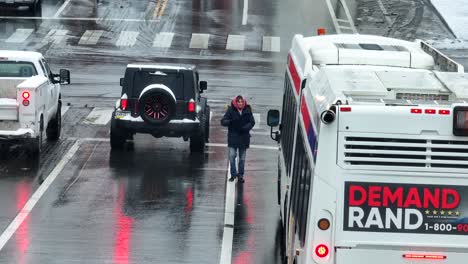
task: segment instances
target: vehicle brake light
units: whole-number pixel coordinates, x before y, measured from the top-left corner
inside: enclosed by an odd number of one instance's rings
[[[411,111],[411,113],[417,114],[421,114],[422,113],[422,109],[416,108],[412,108]]]
[[[340,107],[340,111],[343,112],[351,112],[351,107]]]
[[[126,110],[126,109],[128,105],[128,98],[126,94],[123,94],[121,98],[120,103],[122,110]]]
[[[315,249],[315,253],[318,257],[322,258],[326,257],[329,253],[329,248],[324,244],[321,244],[317,245]]]
[[[24,100],[28,100],[30,97],[30,93],[28,91],[24,91],[22,94],[22,96]]]
[[[192,113],[195,112],[196,105],[194,100],[192,99],[191,99],[188,104],[188,112]]]
[[[444,115],[449,115],[450,114],[450,110],[441,109],[440,111],[439,109],[439,114]]]
[[[436,112],[436,110],[434,109],[425,109],[425,114],[435,114]]]
[[[403,257],[407,259],[420,259],[437,260],[442,260],[448,258],[444,255],[438,255],[420,254],[404,254]]]
[[[326,29],[324,28],[318,28],[317,31],[317,35],[325,35],[326,33]]]

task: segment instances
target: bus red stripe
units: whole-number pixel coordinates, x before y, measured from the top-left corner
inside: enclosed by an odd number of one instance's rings
[[[289,53],[288,56],[288,67],[293,81],[296,94],[299,94],[299,92],[301,80],[298,74],[293,60],[291,55]]]
[[[301,105],[301,111],[303,118],[304,126],[306,130],[307,134],[309,134],[310,128],[311,123],[310,118],[309,112],[307,106],[305,102],[305,100],[304,96],[302,96]]]

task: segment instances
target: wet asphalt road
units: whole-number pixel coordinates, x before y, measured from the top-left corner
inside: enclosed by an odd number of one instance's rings
[[[234,234],[232,250],[232,263],[280,263],[279,240],[279,210],[276,203],[276,170],[277,152],[269,147],[276,145],[270,140],[266,120],[267,109],[280,107],[287,50],[294,32],[308,31],[322,25],[305,25],[289,18],[302,10],[282,1],[250,1],[246,18],[242,1],[101,1],[97,4],[88,0],[55,1],[43,0],[42,11],[35,14],[26,9],[0,10],[0,41],[3,49],[35,50],[43,53],[51,63],[54,72],[64,67],[71,71],[72,85],[62,87],[64,106],[62,136],[57,143],[46,142],[44,154],[38,162],[31,162],[17,146],[0,156],[0,232],[5,232],[33,195],[54,173],[54,169],[69,156],[62,169],[24,220],[0,250],[0,263],[219,263],[223,236],[227,165],[225,144],[226,130],[218,124],[225,106],[234,95],[243,94],[252,105],[258,124],[252,132],[252,148],[248,151],[246,166],[246,184],[237,190]],[[120,94],[119,79],[123,74],[126,64],[134,62],[193,63],[199,67],[201,79],[208,81],[207,95],[212,112],[210,145],[204,155],[190,155],[187,144],[181,139],[156,138],[138,134],[123,152],[110,153],[109,128],[106,117]],[[207,47],[192,47],[193,33],[210,35]],[[174,33],[169,46],[157,46],[155,36],[161,32]],[[244,41],[236,44],[236,50],[226,48],[229,35],[243,36]],[[326,10],[317,9],[316,22],[329,20]],[[95,34],[93,38],[85,38],[86,34]],[[92,116],[97,111],[101,116]]]
[[[0,234],[4,232],[28,201],[70,151],[77,149],[29,214],[0,251],[0,263],[219,263],[223,235],[227,164],[225,147],[218,145],[225,142],[226,130],[218,124],[225,106],[231,97],[240,93],[245,95],[258,119],[252,134],[253,147],[247,152],[246,183],[237,189],[234,234],[231,263],[280,263],[279,240],[279,210],[276,203],[277,152],[268,148],[275,145],[269,138],[269,130],[266,125],[266,112],[272,108],[280,109],[286,57],[293,33],[314,34],[317,27],[326,27],[328,32],[334,32],[328,11],[322,1],[302,7],[297,4],[305,1],[229,1],[211,0],[98,1],[80,0],[63,1],[43,0],[42,12],[34,14],[27,10],[0,10],[0,39],[2,49],[39,50],[51,61],[53,70],[68,68],[72,75],[72,85],[62,87],[64,106],[62,138],[56,143],[47,142],[41,161],[31,162],[18,147],[0,155]],[[198,65],[201,79],[208,81],[207,95],[212,112],[210,145],[204,155],[190,155],[187,143],[179,139],[156,138],[138,134],[123,152],[111,153],[108,141],[109,127],[105,120],[120,93],[119,81],[127,62],[157,62],[190,63]],[[366,19],[370,17],[381,18],[377,7],[363,1],[349,7],[361,18],[358,29],[365,33],[382,30],[383,25]],[[209,34],[207,47],[190,47],[194,34]],[[227,48],[229,35],[244,36],[244,43],[235,50]],[[170,45],[155,44],[159,32],[173,33]],[[22,41],[12,38],[19,28],[32,30]],[[244,17],[244,2],[249,2],[248,17]],[[97,109],[100,118],[92,117]],[[85,38],[86,34],[94,34],[94,38]]]

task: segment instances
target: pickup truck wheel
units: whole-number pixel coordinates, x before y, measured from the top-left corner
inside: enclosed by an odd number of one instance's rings
[[[58,107],[55,118],[51,120],[50,120],[46,131],[47,139],[52,140],[58,140],[60,136],[61,132],[61,102],[60,104],[59,102]]]
[[[116,121],[114,117],[115,114],[113,112],[111,122],[110,138],[110,141],[111,149],[115,149],[120,150],[124,148],[124,145],[126,141],[126,135],[124,130],[117,127]]]
[[[28,154],[32,157],[39,158],[42,149],[43,133],[43,120],[41,116],[40,125],[40,130],[39,135],[31,140],[31,144],[29,146],[29,152]]]
[[[206,126],[207,120],[209,123],[209,119],[207,119],[207,114],[206,112],[201,116],[200,125],[200,129],[194,134],[190,137],[190,151],[193,153],[203,153],[205,148],[206,136]]]
[[[140,115],[144,121],[150,124],[157,125],[161,125],[167,123],[171,118],[175,112],[176,108],[176,103],[174,99],[171,94],[164,90],[160,89],[154,89],[147,92],[142,95],[139,101],[139,109]]]
[[[211,114],[210,106],[206,106],[206,117],[207,115],[205,122],[205,142],[208,143],[209,141],[209,133]]]

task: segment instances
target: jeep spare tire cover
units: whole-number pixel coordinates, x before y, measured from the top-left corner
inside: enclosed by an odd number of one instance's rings
[[[162,84],[153,84],[144,88],[140,95],[139,100],[139,112],[142,119],[146,122],[152,124],[158,125],[167,123],[172,117],[175,113],[176,107],[176,99],[174,93],[166,86]]]

